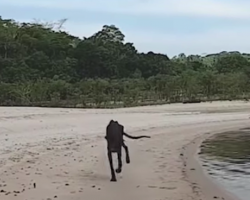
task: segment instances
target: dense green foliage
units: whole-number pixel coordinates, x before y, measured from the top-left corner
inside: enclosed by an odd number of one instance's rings
[[[132,43],[124,43],[125,35],[114,25],[105,25],[101,30],[90,37],[81,39],[55,28],[53,24],[29,23],[19,23],[13,20],[0,18],[0,105],[21,105],[87,107],[110,107],[140,105],[173,102],[179,102],[184,100],[197,99],[208,100],[225,99],[248,98],[250,81],[250,68],[249,55],[236,52],[223,52],[219,54],[200,56],[193,55],[187,56],[181,54],[171,59],[167,55],[150,52],[146,53],[139,53]]]

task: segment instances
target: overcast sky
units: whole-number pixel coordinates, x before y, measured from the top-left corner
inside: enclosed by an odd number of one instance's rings
[[[180,53],[191,54],[214,53],[222,51],[233,51],[250,52],[250,0],[21,0],[0,0],[0,14],[4,18],[11,18],[20,21],[30,21],[34,19],[39,19],[43,21],[55,21],[64,18],[68,19],[63,29],[74,35],[82,37],[91,35],[101,29],[104,24],[108,25],[113,24],[120,28],[126,37],[126,41],[133,42],[138,50],[143,52],[152,51],[168,54],[171,57]]]

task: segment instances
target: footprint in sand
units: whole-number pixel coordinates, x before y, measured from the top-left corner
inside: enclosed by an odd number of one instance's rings
[[[155,188],[169,190],[174,190],[178,188],[176,187],[165,187],[151,186],[147,186],[150,188]]]
[[[157,188],[157,186],[148,186],[148,188]]]
[[[159,187],[159,189],[174,190],[178,188],[174,187]]]

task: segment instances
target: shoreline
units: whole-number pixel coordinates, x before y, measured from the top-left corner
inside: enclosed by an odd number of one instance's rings
[[[194,193],[200,198],[208,200],[220,199],[225,200],[241,200],[241,199],[229,191],[225,189],[222,185],[215,181],[205,170],[202,165],[202,163],[199,157],[200,148],[203,142],[212,137],[218,134],[225,132],[224,130],[219,132],[211,132],[213,133],[208,132],[201,135],[195,138],[188,144],[182,147],[182,151],[180,155],[183,163],[183,173],[187,180],[191,185]],[[231,128],[230,131],[234,131],[240,128]],[[241,127],[245,129],[245,126]]]
[[[108,109],[109,110],[121,109],[132,108],[140,108],[156,106],[173,105],[198,105],[198,106],[202,104],[207,103],[209,104],[222,102],[225,103],[225,102],[230,104],[239,102],[244,103],[250,103],[240,98],[238,99],[231,100],[227,99],[225,100],[221,99],[207,100],[202,100],[199,102],[188,102],[182,101],[170,102],[166,100],[156,101],[151,101],[135,102],[127,105],[125,104],[116,104],[112,103],[108,104],[95,105],[94,103],[89,103],[88,105],[84,105],[80,103],[74,102],[76,101],[63,100],[55,102],[51,101],[31,102],[32,103],[22,104],[18,103],[6,104],[0,104],[0,107],[17,108],[22,108],[20,107],[27,108],[49,108],[70,109],[87,109],[91,110],[95,109],[102,110]]]

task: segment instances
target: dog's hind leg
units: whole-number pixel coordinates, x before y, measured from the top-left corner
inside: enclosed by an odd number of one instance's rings
[[[116,170],[117,173],[121,173],[122,169],[122,153],[121,149],[117,152],[118,164],[118,168]]]
[[[117,181],[115,173],[113,166],[112,153],[111,151],[108,151],[108,157],[110,166],[111,174],[111,180],[109,181],[116,182]]]
[[[125,150],[126,156],[126,163],[129,164],[130,163],[130,159],[128,147],[126,146],[124,142],[123,141],[122,145]]]

